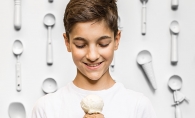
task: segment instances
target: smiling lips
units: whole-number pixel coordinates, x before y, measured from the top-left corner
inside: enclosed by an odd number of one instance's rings
[[[93,64],[89,63],[83,63],[90,69],[97,69],[101,64],[102,63],[104,62],[100,62],[98,63]]]

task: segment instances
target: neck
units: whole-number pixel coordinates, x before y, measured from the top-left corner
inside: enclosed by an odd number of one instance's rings
[[[77,69],[77,74],[74,80],[73,81],[74,84],[78,87],[86,90],[90,90],[95,91],[107,89],[111,87],[115,84],[115,82],[112,78],[109,72],[109,68],[98,80],[92,80],[84,75]]]

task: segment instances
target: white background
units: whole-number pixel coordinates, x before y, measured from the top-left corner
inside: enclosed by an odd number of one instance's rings
[[[183,85],[181,91],[183,93],[191,100],[189,103],[183,102],[180,106],[183,116],[183,118],[191,118],[195,117],[195,67],[195,0],[180,0],[178,10],[174,11],[171,8],[171,0],[149,0],[147,4],[147,32],[146,36],[141,36],[141,9],[142,3],[138,0],[118,0],[118,9],[121,20],[121,26],[123,27],[121,40],[119,48],[115,53],[115,71],[111,73],[116,81],[122,82],[126,87],[145,94],[151,101],[157,114],[157,118],[174,118],[174,107],[170,105],[174,104],[172,92],[167,85],[169,78],[173,75],[179,75],[183,80]],[[27,114],[27,118],[30,118],[33,105],[37,99],[44,95],[41,88],[42,83],[46,78],[51,77],[55,79],[58,84],[58,88],[73,80],[76,72],[76,69],[71,58],[71,54],[67,52],[64,43],[62,33],[64,32],[63,19],[63,15],[66,5],[69,0],[56,0],[52,3],[50,3],[46,0],[22,0],[22,30],[16,31],[13,26],[13,22],[14,0],[1,0],[0,9],[0,118],[9,118],[8,113],[9,104],[13,102],[20,102],[24,104]],[[153,60],[153,66],[158,88],[156,91],[152,89],[149,82],[136,62],[137,54],[143,50],[147,50],[151,52]],[[47,30],[43,23],[43,18],[45,14],[50,12],[56,16],[56,23],[52,30],[53,49],[54,59],[54,63],[51,67],[46,64],[46,50]],[[15,68],[16,58],[12,52],[12,48],[13,42],[17,39],[22,40],[24,47],[24,51],[20,59],[22,66],[22,92],[17,92],[15,88]],[[179,22],[181,31],[180,32],[178,40],[179,50],[179,61],[177,65],[173,66],[170,62],[170,46],[171,40],[169,26],[173,20],[177,20]]]

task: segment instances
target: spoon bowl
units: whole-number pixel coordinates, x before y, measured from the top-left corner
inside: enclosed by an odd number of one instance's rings
[[[23,45],[21,41],[19,40],[15,40],[13,45],[13,49],[12,49],[14,54],[16,55],[20,55],[23,51]]]
[[[57,89],[57,82],[52,78],[48,78],[44,80],[42,86],[42,90],[46,93],[52,93],[56,91]]]
[[[54,25],[55,23],[55,16],[53,14],[49,13],[45,15],[44,19],[44,23],[46,26],[50,26],[50,27]]]
[[[179,23],[176,21],[172,21],[170,25],[170,31],[174,34],[178,34],[180,32]]]
[[[26,118],[26,114],[25,109],[22,103],[16,102],[12,103],[9,105],[9,110],[8,110],[10,118]]]
[[[141,65],[148,63],[152,61],[152,57],[150,52],[146,50],[144,50],[140,52],[139,53],[137,57],[137,62]]]
[[[171,76],[168,82],[168,86],[173,90],[177,90],[181,89],[182,85],[182,81],[181,77],[177,75],[172,75],[174,76]]]

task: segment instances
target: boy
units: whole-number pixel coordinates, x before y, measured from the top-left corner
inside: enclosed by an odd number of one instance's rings
[[[111,76],[109,72],[109,66],[113,59],[114,51],[118,49],[121,33],[118,29],[117,21],[118,17],[117,8],[115,0],[70,0],[66,8],[64,16],[64,24],[66,32],[63,34],[68,52],[71,52],[73,60],[77,68],[77,73],[75,79],[64,87],[60,89],[56,92],[45,96],[39,99],[35,106],[32,114],[32,118],[105,118],[156,118],[155,114],[150,102],[143,94],[135,92],[131,90],[126,89],[122,84],[114,81]],[[103,99],[104,103],[102,114],[91,115],[89,114],[85,114],[80,105],[81,99],[90,94],[95,94],[99,96]]]

